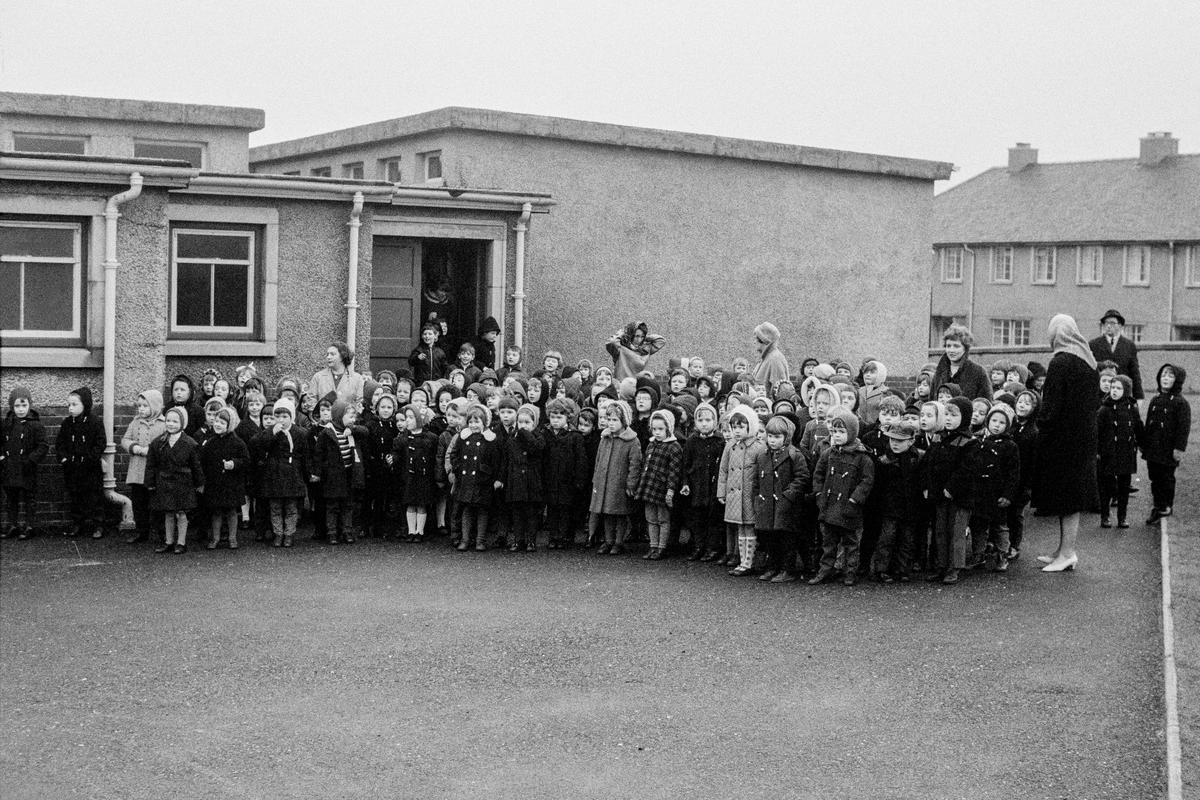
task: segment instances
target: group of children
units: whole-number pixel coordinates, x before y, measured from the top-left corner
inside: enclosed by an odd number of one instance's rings
[[[185,374],[136,396],[136,415],[119,442],[129,456],[126,480],[137,527],[129,542],[154,540],[158,553],[186,553],[190,526],[206,536],[205,547],[239,547],[239,532],[282,548],[292,547],[303,512],[310,514],[315,538],[337,546],[367,535],[420,542],[437,533],[460,551],[536,551],[543,529],[553,550],[576,544],[613,556],[644,540],[649,561],[683,548],[689,560],[721,564],[733,576],[756,575],[764,581],[909,581],[917,571],[950,585],[972,567],[1003,571],[1019,554],[1034,473],[1039,393],[1027,368],[1002,362],[992,367],[993,398],[969,400],[950,382],[931,395],[933,364],[923,369],[910,396],[889,389],[885,365],[868,358],[856,374],[848,362],[807,359],[795,379],[756,385],[746,359],[735,360],[731,371],[686,358],[661,381],[647,372],[615,382],[612,369],[583,360],[570,367],[558,351],[547,352],[536,369],[526,372],[519,347],[507,349],[500,370],[491,369],[493,332],[459,348],[451,364],[440,351],[436,326],[427,326],[409,370],[366,377],[361,403],[310,394],[297,378],[285,377],[273,387],[273,403],[252,366],[240,367],[230,379],[208,369],[197,384]],[[1115,503],[1118,527],[1127,527],[1128,494],[1139,447],[1148,464],[1156,503],[1149,523],[1172,512],[1175,466],[1191,425],[1182,368],[1164,365],[1144,424],[1131,398],[1129,381],[1101,363],[1103,400],[1099,415],[1102,527]],[[71,393],[52,453],[60,463],[73,522],[66,534],[102,536],[104,431],[86,387]],[[2,535],[28,539],[35,527],[38,465],[50,451],[29,391],[20,386],[11,392],[0,454],[9,518]]]

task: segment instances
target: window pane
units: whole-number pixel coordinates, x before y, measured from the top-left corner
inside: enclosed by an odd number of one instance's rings
[[[86,139],[81,137],[63,137],[14,134],[14,150],[20,152],[32,152],[62,154],[85,155]]]
[[[134,157],[141,158],[168,159],[187,162],[191,166],[199,169],[202,165],[202,157],[203,149],[201,145],[182,144],[159,142],[135,142],[134,149]]]
[[[20,283],[21,263],[0,262],[0,286],[6,287],[5,291],[0,292],[0,328],[7,330],[20,330]]]
[[[215,268],[215,295],[214,326],[245,327],[250,323],[247,319],[247,294],[248,288],[247,275],[248,271],[247,267],[239,265],[217,264]]]
[[[440,153],[430,154],[426,157],[426,175],[427,179],[436,179],[442,177],[442,163]]]
[[[76,228],[56,228],[16,226],[2,225],[0,229],[0,255],[15,256],[23,256],[74,257],[74,244]]]
[[[25,298],[24,323],[25,330],[42,330],[69,331],[73,329],[73,310],[74,292],[73,281],[75,264],[66,264],[27,263],[25,267]]]
[[[210,326],[211,311],[210,306],[210,264],[179,264],[177,268],[176,289],[176,319],[175,324],[183,326]]]
[[[207,258],[245,261],[249,259],[249,237],[242,234],[231,235],[179,233],[177,237],[177,257],[182,258]]]

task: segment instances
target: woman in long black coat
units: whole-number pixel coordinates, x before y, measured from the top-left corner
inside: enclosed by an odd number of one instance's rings
[[[1098,508],[1096,457],[1098,447],[1096,398],[1099,392],[1099,380],[1094,359],[1073,318],[1063,313],[1051,319],[1048,330],[1053,356],[1047,370],[1038,420],[1039,436],[1031,504],[1039,515],[1059,517],[1060,543],[1053,556],[1040,556],[1039,561],[1046,563],[1043,572],[1059,572],[1073,569],[1078,561],[1075,546],[1081,512],[1092,512]]]

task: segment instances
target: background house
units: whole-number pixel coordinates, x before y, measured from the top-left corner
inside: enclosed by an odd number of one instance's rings
[[[1039,163],[1037,150],[1022,142],[1009,150],[1009,166],[993,168],[938,195],[934,201],[934,253],[931,271],[930,347],[940,347],[941,332],[953,321],[969,325],[975,337],[977,352],[1037,357],[1045,352],[1045,330],[1050,317],[1061,312],[1075,316],[1086,337],[1098,335],[1099,316],[1110,307],[1120,309],[1127,321],[1126,333],[1140,344],[1144,373],[1163,361],[1178,360],[1194,372],[1200,365],[1200,154],[1179,154],[1179,141],[1168,133],[1152,133],[1141,139],[1139,157],[1067,163]]]
[[[666,355],[701,355],[727,365],[734,355],[753,355],[752,327],[764,320],[774,321],[784,333],[783,347],[797,368],[803,356],[880,357],[898,374],[911,373],[924,361],[929,230],[934,181],[949,177],[951,164],[808,147],[476,109],[452,107],[251,149],[251,170],[298,176],[359,175],[409,186],[519,186],[555,197],[555,213],[537,221],[521,292],[526,314],[527,343],[536,361],[548,347],[561,348],[568,359],[606,359],[601,343],[628,319],[643,319],[669,340]],[[440,278],[440,264],[425,262],[425,277]],[[470,285],[458,284],[460,306],[469,303]],[[506,337],[514,330],[511,317],[504,322]]]

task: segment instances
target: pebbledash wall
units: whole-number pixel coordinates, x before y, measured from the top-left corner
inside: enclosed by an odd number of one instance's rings
[[[421,154],[439,153],[443,182],[449,186],[516,186],[555,197],[554,214],[532,221],[525,276],[526,348],[535,358],[552,345],[572,360],[584,357],[606,362],[602,342],[627,320],[644,319],[668,340],[667,348],[650,366],[664,369],[669,356],[700,355],[726,366],[735,355],[754,356],[752,328],[767,319],[783,332],[782,347],[796,369],[805,356],[883,359],[896,374],[914,374],[924,361],[928,323],[928,256],[934,181],[950,176],[950,164],[476,109],[452,108],[251,149],[253,171],[305,173],[360,162],[368,172],[398,158],[403,183],[421,185],[426,179]]]

